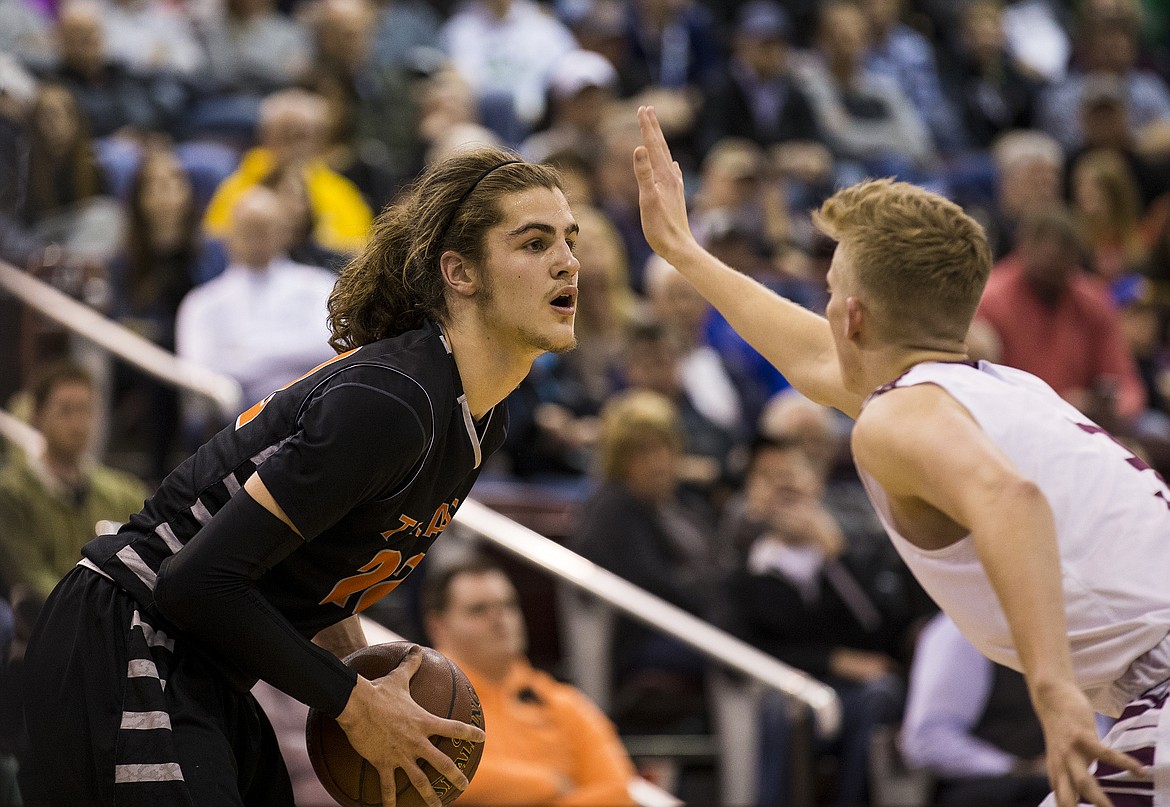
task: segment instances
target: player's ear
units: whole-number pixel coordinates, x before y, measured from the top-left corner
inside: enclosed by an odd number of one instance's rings
[[[860,332],[864,311],[860,302],[854,297],[848,297],[846,301],[846,311],[847,315],[844,321],[845,337],[850,340],[855,340]]]
[[[447,250],[439,257],[440,270],[446,286],[461,297],[473,297],[479,287],[478,277],[475,266],[458,253],[452,250]]]

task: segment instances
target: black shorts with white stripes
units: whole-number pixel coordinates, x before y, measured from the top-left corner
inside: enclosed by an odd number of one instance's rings
[[[292,805],[292,789],[272,727],[251,694],[234,689],[201,652],[158,628],[126,592],[95,570],[78,566],[62,581],[46,603],[26,654],[25,716],[31,745],[20,774],[26,805],[192,805]]]

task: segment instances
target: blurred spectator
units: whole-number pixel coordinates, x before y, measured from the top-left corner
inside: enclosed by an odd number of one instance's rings
[[[576,153],[590,166],[596,165],[600,155],[601,145],[600,132],[607,108],[614,100],[618,77],[614,68],[603,56],[589,51],[577,50],[564,55],[553,68],[547,89],[549,126],[534,133],[521,144],[520,151],[530,161],[541,162],[556,152],[569,151]]]
[[[501,569],[490,562],[472,557],[427,576],[422,604],[427,633],[436,649],[459,665],[473,685],[482,705],[485,725],[491,725],[492,739],[486,746],[474,779],[459,800],[469,805],[559,805],[577,807],[614,807],[634,805],[627,788],[635,770],[611,722],[582,692],[532,667],[526,656],[526,626],[515,587]]]
[[[644,288],[643,276],[646,262],[653,254],[642,231],[638,204],[638,189],[636,179],[630,167],[630,157],[635,147],[642,142],[637,121],[629,115],[616,113],[607,118],[601,132],[602,144],[601,156],[596,168],[595,182],[598,206],[616,227],[622,238],[629,258],[630,282],[634,291],[641,293]]]
[[[704,88],[704,105],[701,111],[696,138],[699,151],[705,155],[714,144],[729,136],[749,139],[762,146],[791,141],[816,141],[820,136],[810,102],[792,77],[789,59],[791,27],[783,6],[773,0],[753,0],[740,8],[729,62]]]
[[[311,205],[303,165],[293,163],[276,169],[261,181],[260,185],[275,191],[287,211],[289,240],[285,251],[288,257],[296,263],[325,268],[337,274],[350,256],[323,246],[316,240],[317,216]]]
[[[818,125],[835,157],[856,163],[850,176],[838,178],[852,182],[867,175],[897,175],[904,179],[913,177],[917,169],[934,157],[934,147],[928,131],[895,80],[866,70],[865,61],[871,42],[865,17],[858,5],[850,0],[832,0],[822,7],[815,52],[796,71],[801,84],[811,101]]]
[[[422,169],[423,146],[418,134],[418,107],[416,97],[416,77],[404,66],[379,63],[374,51],[376,10],[369,0],[323,0],[314,9],[314,70],[333,80],[325,95],[333,103],[335,127],[332,145],[337,146],[337,125],[352,127],[347,137],[350,154],[342,155],[335,150],[327,154],[335,170],[348,176],[363,189],[375,209],[380,210],[389,199],[387,182],[404,183]],[[384,176],[363,178],[357,171],[363,167]]]
[[[1088,250],[1092,270],[1110,285],[1142,270],[1146,262],[1147,252],[1141,226],[1141,202],[1135,178],[1125,160],[1117,152],[1099,149],[1081,155],[1073,165],[1070,186],[1073,208],[1080,226],[1082,238]]]
[[[326,166],[320,159],[328,116],[326,104],[320,96],[298,89],[279,91],[266,98],[261,105],[259,127],[260,145],[245,153],[236,172],[224,180],[211,199],[203,223],[209,234],[215,237],[224,237],[229,229],[233,207],[243,193],[275,171],[291,164],[302,164],[311,207],[317,219],[315,233],[318,243],[330,249],[347,253],[355,252],[367,241],[373,215],[357,188],[348,180]]]
[[[851,422],[834,410],[811,400],[789,387],[771,398],[760,415],[757,431],[761,438],[781,443],[794,443],[802,450],[818,477],[824,480],[826,493],[824,499],[827,509],[841,526],[851,543],[867,543],[887,553],[892,550],[880,521],[868,499],[853,462],[848,441]],[[925,595],[914,585],[914,592],[921,595],[922,601],[913,606],[920,611],[926,608]]]
[[[911,609],[912,598],[898,558],[870,541],[850,541],[824,504],[824,484],[796,443],[756,442],[740,506],[731,510],[738,515],[721,528],[721,545],[733,547],[733,569],[722,601],[732,629],[753,645],[833,686],[842,700],[842,728],[833,749],[839,758],[833,804],[852,805],[867,804],[868,762],[872,731],[878,726],[897,722],[901,713],[903,684],[897,673],[905,635],[917,615]],[[780,702],[767,703],[762,741],[759,804],[787,804],[792,796],[784,761],[790,758],[792,738],[788,715]]]
[[[120,242],[124,219],[119,204],[108,196],[104,173],[98,164],[94,145],[74,96],[63,85],[53,82],[41,83],[31,111],[29,134],[27,201],[25,223],[32,226],[41,241],[62,244],[73,254],[105,263],[112,257]]]
[[[744,404],[739,389],[721,355],[705,342],[705,324],[714,310],[681,273],[656,255],[648,264],[646,284],[650,310],[656,321],[677,347],[679,380],[683,394],[703,418],[718,427],[732,443],[743,439],[746,432]]]
[[[30,176],[28,163],[31,146],[29,130],[29,114],[37,93],[36,81],[12,59],[0,52],[0,259],[24,267],[38,261],[46,245],[37,238],[28,222],[27,199]]]
[[[62,8],[57,25],[57,37],[61,63],[48,74],[69,89],[82,109],[90,132],[94,138],[105,138],[111,135],[137,135],[153,131],[179,134],[190,99],[189,89],[175,76],[164,73],[145,75],[134,73],[107,49],[104,25],[105,7],[92,0],[72,0]]]
[[[0,0],[0,54],[8,54],[26,63],[44,64],[51,58],[52,48],[51,28],[47,16],[34,6],[25,0]]]
[[[177,6],[158,0],[100,0],[105,34],[106,51],[111,58],[124,64],[134,71],[146,74],[165,72],[192,77],[206,66],[207,58],[199,43],[183,6]]]
[[[987,357],[1036,375],[1105,428],[1125,426],[1142,412],[1147,402],[1135,363],[1121,334],[1117,310],[1103,281],[1084,272],[1079,265],[1081,245],[1075,220],[1062,206],[1031,210],[1020,222],[1015,250],[995,265],[986,286],[976,319],[991,328],[999,347],[998,355]]]
[[[452,15],[439,31],[442,48],[474,91],[482,122],[498,134],[505,143],[516,145],[528,134],[544,111],[544,91],[554,67],[564,55],[577,48],[576,40],[568,29],[531,0],[471,0]]]
[[[307,33],[300,24],[278,12],[275,0],[225,0],[221,12],[201,23],[200,34],[207,54],[209,83],[218,101],[223,95],[249,97],[257,105],[264,95],[292,85],[309,66],[309,45]]]
[[[221,273],[227,260],[219,246],[200,237],[199,214],[190,180],[171,149],[155,145],[145,151],[131,189],[127,207],[128,218],[124,245],[111,264],[112,318],[168,351],[175,352],[175,317],[181,301],[191,289]],[[141,433],[150,457],[150,476],[159,481],[172,469],[171,452],[179,424],[178,394],[174,388],[128,368],[122,383],[121,413],[131,412],[130,423],[121,422],[119,430]]]
[[[682,447],[682,425],[674,405],[662,395],[642,389],[613,396],[603,410],[597,463],[600,488],[586,501],[570,544],[578,553],[640,587],[693,614],[709,614],[718,578],[711,527],[679,503],[676,482]],[[616,628],[614,659],[616,685],[612,712],[618,725],[626,732],[681,730],[701,730],[703,717],[701,690],[705,666],[703,658],[683,643],[622,618]]]
[[[625,65],[631,72],[622,84],[636,92],[651,87],[675,91],[699,88],[712,78],[722,58],[714,18],[706,7],[692,0],[629,0],[626,35],[630,59]]]
[[[1086,78],[1081,95],[1080,119],[1083,133],[1081,148],[1069,154],[1066,163],[1066,172],[1070,173],[1074,164],[1087,152],[1102,149],[1114,151],[1124,159],[1137,183],[1141,206],[1149,205],[1170,189],[1170,168],[1165,155],[1159,156],[1138,147],[1137,135],[1130,127],[1124,80],[1110,74],[1098,73]],[[1170,126],[1170,118],[1146,126],[1151,131],[1160,125]]]
[[[95,426],[95,392],[93,380],[83,368],[64,360],[42,368],[29,387],[33,426],[44,435],[44,453],[32,456],[13,456],[0,474],[0,577],[5,592],[18,583],[42,601],[65,573],[80,560],[80,548],[92,538],[99,521],[122,523],[141,508],[147,492],[137,479],[97,464],[88,453]]]
[[[1155,120],[1170,118],[1170,90],[1163,79],[1155,74],[1138,68],[1139,44],[1139,21],[1127,15],[1100,15],[1086,20],[1083,29],[1083,65],[1063,81],[1049,89],[1041,99],[1040,126],[1059,141],[1068,153],[1082,145],[1083,132],[1079,113],[1086,93],[1091,87],[1088,80],[1095,74],[1106,74],[1122,80],[1130,130],[1135,131]]]
[[[1010,130],[1032,127],[1041,90],[1040,82],[1019,68],[1007,51],[1000,3],[996,0],[974,0],[962,10],[958,49],[945,64],[942,79],[951,101],[959,112],[962,129],[972,148],[989,149],[998,136]]]
[[[634,315],[634,298],[630,291],[623,243],[610,222],[596,209],[577,206],[573,211],[580,229],[576,254],[580,264],[577,279],[579,293],[575,324],[577,347],[571,352],[545,355],[536,360],[532,372],[508,399],[509,432],[505,447],[512,460],[512,473],[523,479],[566,474],[579,477],[589,470],[598,436],[598,412],[617,388],[621,359],[626,349],[626,333]]]
[[[623,368],[624,378],[630,388],[652,391],[667,398],[675,408],[682,425],[682,455],[677,475],[681,483],[680,493],[694,509],[712,512],[721,505],[729,472],[739,458],[736,450],[744,441],[743,434],[734,427],[726,427],[702,411],[720,407],[730,411],[726,398],[737,394],[727,378],[720,379],[718,373],[726,373],[717,355],[709,362],[717,367],[713,372],[700,360],[692,374],[700,376],[709,370],[718,389],[701,392],[703,404],[693,399],[694,378],[689,385],[684,379],[684,347],[663,324],[651,323],[632,327],[627,342]],[[698,304],[685,299],[676,302],[684,307]],[[706,359],[711,359],[711,352],[701,351]]]
[[[983,217],[990,244],[996,257],[1002,257],[1014,246],[1019,218],[1029,210],[1058,203],[1063,199],[1063,155],[1058,142],[1047,134],[1034,130],[1015,130],[1004,134],[994,142],[992,156],[996,171],[996,195],[993,209]]]
[[[943,805],[1037,805],[1050,791],[1045,769],[1043,733],[1031,705],[1023,675],[989,661],[964,638],[948,617],[940,613],[922,630],[911,667],[906,710],[900,734],[902,754],[909,766],[928,770],[937,782],[932,803]]]
[[[967,146],[968,140],[955,109],[943,91],[932,43],[924,36],[902,21],[904,6],[903,0],[861,0],[860,4],[869,25],[870,46],[864,62],[866,72],[891,78],[895,81],[921,120],[926,126],[935,145],[944,154],[954,153]]]
[[[226,244],[230,262],[222,275],[192,290],[180,305],[175,326],[178,356],[234,377],[242,386],[246,404],[254,404],[335,354],[328,344],[329,331],[326,322],[326,302],[337,277],[325,269],[292,263],[284,253],[288,238],[289,214],[274,191],[258,187],[246,190],[236,203]]]
[[[417,59],[419,49],[438,48],[438,37],[441,20],[433,7],[420,0],[379,0],[373,51],[374,59],[381,65],[396,67],[407,66]]]

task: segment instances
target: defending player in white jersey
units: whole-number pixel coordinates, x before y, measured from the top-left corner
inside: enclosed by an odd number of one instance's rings
[[[828,275],[830,298],[825,318],[798,307],[714,258],[697,244],[688,224],[681,172],[673,161],[652,108],[638,112],[644,144],[634,151],[643,227],[653,249],[682,272],[734,327],[805,395],[856,418],[852,451],[866,487],[896,546],[926,588],[982,652],[1025,673],[1045,737],[1050,781],[1058,807],[1072,807],[1080,798],[1101,805],[1117,802],[1170,805],[1170,709],[1164,709],[1170,679],[1170,492],[1158,476],[1034,377],[1004,367],[967,361],[965,336],[990,270],[991,256],[982,229],[955,204],[914,186],[881,179],[838,191],[815,216],[816,224],[838,243]],[[1096,737],[1093,708],[1122,718],[1104,743]]]

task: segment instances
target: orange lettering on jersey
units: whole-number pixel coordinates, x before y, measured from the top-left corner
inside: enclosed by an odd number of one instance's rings
[[[309,371],[270,394],[249,408],[238,417],[235,424],[235,430],[239,429],[257,417],[276,393],[285,389],[332,363],[333,363],[350,355],[359,348],[353,348],[334,357],[318,365]]]
[[[429,526],[425,533],[427,537],[435,536],[442,533],[448,526],[451,520],[451,514],[450,509],[458,506],[459,499],[454,499],[450,506],[446,503],[441,504],[436,510],[433,516]]]
[[[412,529],[418,525],[418,521],[405,515],[400,515],[400,526],[393,530],[382,532],[381,534],[384,539],[389,540],[393,535],[406,530]]]

